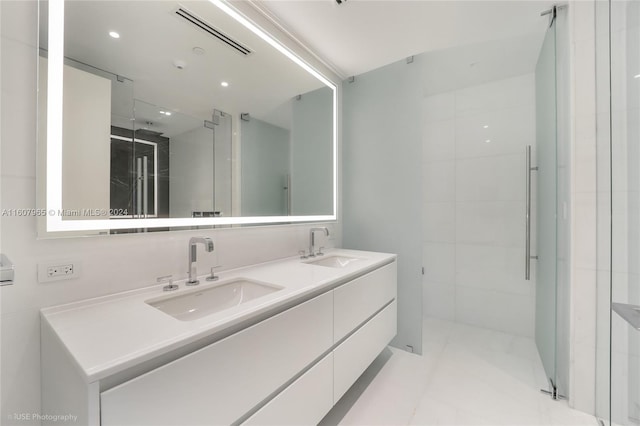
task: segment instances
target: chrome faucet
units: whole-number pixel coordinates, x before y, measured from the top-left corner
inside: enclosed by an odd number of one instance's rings
[[[316,256],[315,251],[315,237],[314,233],[318,231],[320,231],[324,232],[326,236],[329,236],[329,232],[328,228],[324,227],[316,227],[310,229],[310,236],[309,257],[314,257]]]
[[[206,237],[192,237],[189,241],[189,245],[188,254],[189,258],[188,271],[188,279],[186,283],[187,286],[194,286],[199,284],[199,280],[197,278],[197,269],[196,265],[197,255],[197,244],[201,242],[204,246],[207,252],[211,252],[214,250],[214,246],[213,242],[210,238]]]

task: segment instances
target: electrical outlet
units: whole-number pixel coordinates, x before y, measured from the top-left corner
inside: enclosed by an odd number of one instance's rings
[[[72,276],[74,272],[74,266],[72,263],[70,264],[51,266],[47,267],[47,277],[50,278],[64,276]]]
[[[80,262],[76,261],[58,261],[38,265],[38,282],[42,283],[55,281],[75,279],[79,277],[80,273]]]

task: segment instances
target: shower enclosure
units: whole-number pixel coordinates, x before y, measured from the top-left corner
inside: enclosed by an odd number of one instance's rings
[[[536,248],[530,252],[528,242],[526,249],[526,272],[531,268],[535,270],[536,291],[535,306],[535,340],[548,381],[548,387],[542,390],[556,400],[568,394],[568,286],[568,266],[565,261],[569,238],[567,217],[561,213],[567,204],[568,178],[566,147],[568,141],[565,131],[567,119],[565,112],[567,94],[563,91],[566,86],[566,8],[555,7],[542,13],[549,18],[549,24],[535,70],[536,113],[536,143],[533,157],[527,150],[527,199],[531,200],[531,193],[535,191],[535,234]],[[532,219],[528,201],[527,216],[527,229]]]

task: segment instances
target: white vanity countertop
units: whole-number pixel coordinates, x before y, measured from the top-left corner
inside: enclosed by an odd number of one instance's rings
[[[309,260],[292,257],[232,270],[220,272],[220,280],[210,283],[201,278],[198,287],[186,287],[183,280],[178,282],[180,289],[170,293],[162,291],[163,284],[63,305],[41,309],[41,316],[51,327],[73,358],[88,383],[96,381],[183,346],[219,332],[281,306],[286,305],[320,290],[352,279],[393,261],[397,255],[391,254],[339,249],[327,251],[324,258],[337,255],[360,258],[342,268],[337,268],[306,264]],[[191,321],[181,321],[149,305],[145,301],[168,295],[174,296],[220,285],[240,278],[258,281],[283,287],[283,289],[232,308]]]

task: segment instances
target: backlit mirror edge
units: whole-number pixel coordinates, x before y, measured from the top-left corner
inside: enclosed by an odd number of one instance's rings
[[[143,219],[95,220],[63,220],[61,215],[55,213],[62,210],[62,107],[62,84],[47,84],[47,115],[46,200],[45,233],[44,238],[55,237],[57,233],[119,229],[128,229],[207,226],[226,225],[250,225],[317,222],[329,222],[336,221],[338,216],[338,118],[340,77],[309,55],[303,59],[301,52],[305,49],[293,42],[285,43],[286,35],[274,28],[267,31],[264,24],[270,24],[268,18],[255,7],[239,7],[243,2],[231,2],[227,0],[208,0],[213,4],[260,37],[294,62],[326,84],[333,92],[333,215],[235,217]],[[49,81],[62,81],[64,48],[64,0],[49,0],[49,30],[48,75]],[[280,33],[276,37],[273,33]]]

